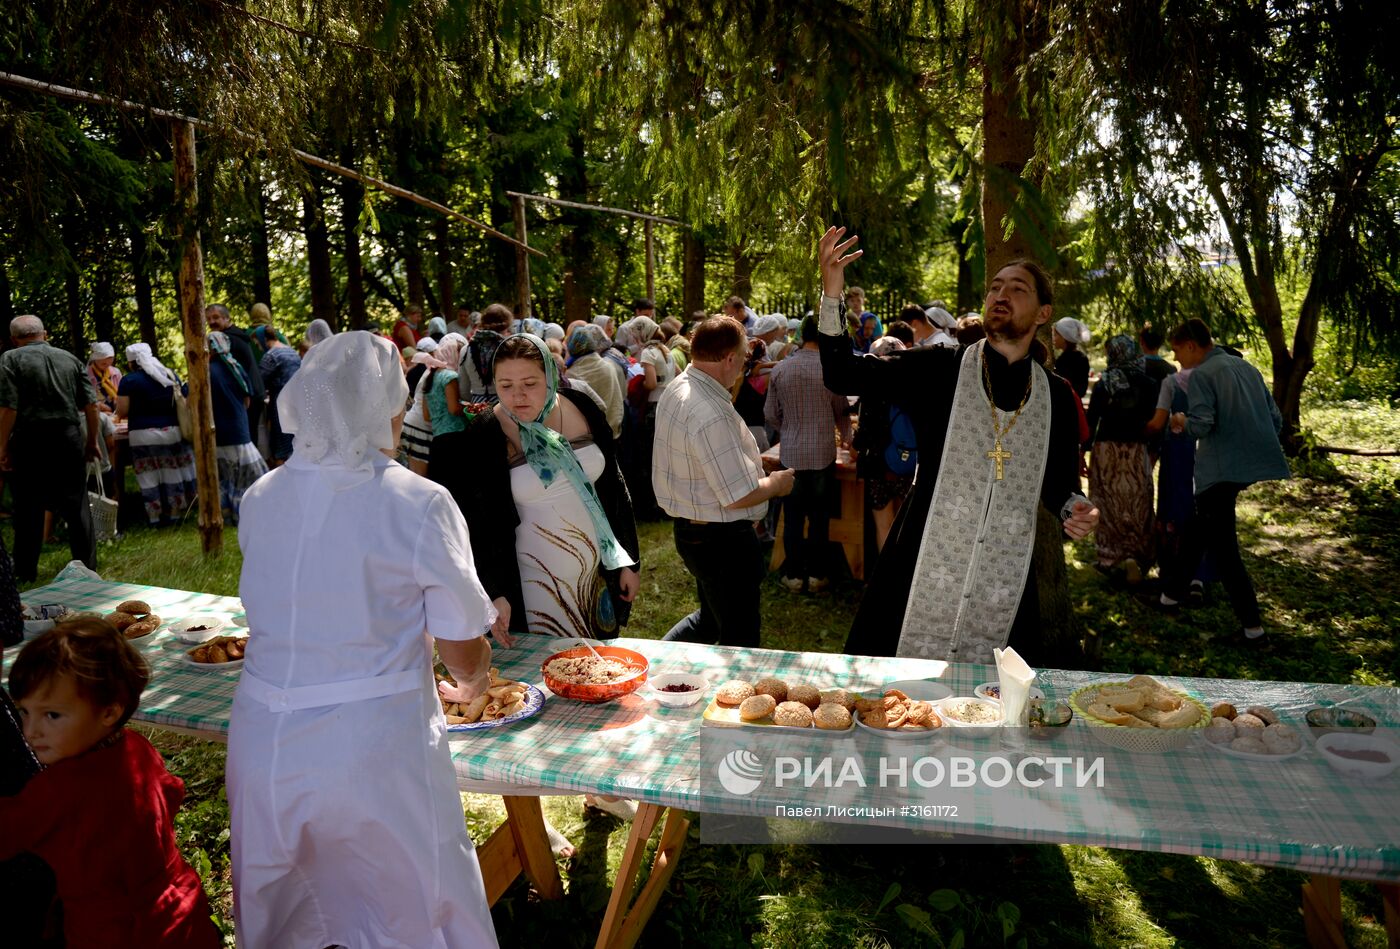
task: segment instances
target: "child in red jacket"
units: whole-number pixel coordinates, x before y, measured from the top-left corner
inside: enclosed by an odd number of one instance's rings
[[[26,739],[44,768],[14,797],[0,798],[0,861],[28,850],[45,860],[54,871],[63,908],[65,943],[71,947],[108,947],[119,949],[216,949],[222,945],[198,876],[177,851],[172,820],[183,798],[183,783],[166,771],[160,755],[143,736],[124,729],[150,676],[145,661],[108,620],[82,619],[60,624],[25,646],[10,672],[9,687],[19,710]]]

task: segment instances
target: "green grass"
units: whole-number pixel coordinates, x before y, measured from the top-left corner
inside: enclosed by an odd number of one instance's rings
[[[642,939],[642,946],[884,947],[931,946],[973,945],[1128,946],[1214,946],[1226,937],[1243,946],[1304,946],[1298,873],[1221,860],[1081,847],[1033,846],[712,846],[699,844],[697,826],[671,885]],[[1241,536],[1271,634],[1264,649],[1246,649],[1235,639],[1233,616],[1219,591],[1206,608],[1167,619],[1104,581],[1092,568],[1092,543],[1069,545],[1070,581],[1078,619],[1100,642],[1103,668],[1129,672],[1390,685],[1400,682],[1400,657],[1392,622],[1400,591],[1400,460],[1332,458],[1308,465],[1290,482],[1254,487],[1242,497]],[[579,797],[544,798],[546,814],[580,849],[562,868],[567,892],[562,902],[541,902],[522,880],[498,902],[494,916],[502,945],[591,946],[627,836],[625,824],[607,816],[584,816]],[[182,849],[201,872],[226,932],[232,915],[222,746],[159,732],[149,732],[188,791],[177,825]],[[240,560],[234,531],[226,532],[222,558],[200,558],[197,531],[188,524],[159,532],[137,527],[98,554],[104,577],[236,596]],[[849,581],[816,598],[790,594],[770,576],[763,588],[763,644],[771,648],[840,652],[861,590]],[[694,607],[693,583],[675,554],[666,524],[642,526],[644,580],[628,635],[657,637]],[[1400,412],[1372,403],[1344,403],[1311,410],[1304,419],[1321,443],[1374,448],[1400,445]],[[1371,885],[1343,884],[1347,938],[1356,947],[1385,946],[1380,897]],[[504,815],[498,797],[463,795],[467,827],[482,842]],[[41,576],[51,575],[68,560],[66,549],[50,546],[41,563]]]

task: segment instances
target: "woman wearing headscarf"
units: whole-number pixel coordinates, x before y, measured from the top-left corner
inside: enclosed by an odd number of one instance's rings
[[[146,343],[137,343],[126,349],[129,368],[118,386],[117,418],[128,420],[128,440],[134,469],[150,526],[168,523],[196,501],[196,479],[192,447],[181,435],[175,403],[176,393],[184,394],[184,388],[177,377],[155,357]]]
[[[230,720],[226,781],[230,806],[236,923],[241,945],[252,947],[493,947],[496,942],[479,865],[464,826],[439,697],[467,702],[489,687],[490,648],[483,636],[497,617],[479,582],[466,525],[447,491],[390,461],[408,392],[391,342],[364,332],[348,332],[315,347],[278,398],[283,427],[297,438],[290,462],[259,481],[244,498],[239,540],[244,559],[239,588],[251,634]],[[433,644],[455,682],[433,687]]]
[[[473,334],[461,360],[459,372],[466,382],[458,385],[468,402],[475,405],[490,405],[496,402],[496,392],[492,373],[495,351],[506,336],[512,321],[511,310],[500,304],[492,304],[482,312],[480,328]]]
[[[278,396],[301,366],[301,358],[295,350],[290,347],[278,329],[270,324],[264,324],[255,328],[252,334],[261,354],[259,368],[268,400],[269,443],[272,467],[280,466],[290,457],[293,447],[293,436],[281,426],[278,408]]]
[[[458,334],[448,334],[434,351],[426,355],[423,362],[429,367],[420,384],[423,392],[422,407],[424,419],[431,425],[434,443],[441,437],[462,432],[470,415],[467,411],[467,402],[461,396],[459,375],[457,370],[466,341]]]
[[[230,524],[237,526],[242,497],[248,488],[268,470],[266,463],[253,444],[246,411],[251,391],[250,383],[242,367],[232,354],[229,340],[223,332],[213,331],[207,337],[211,355],[209,371],[221,505]]]
[[[445,318],[439,315],[433,317],[428,321],[427,328],[427,336],[424,338],[429,338],[436,342],[441,340],[448,332],[447,324]]]
[[[449,488],[471,527],[482,582],[509,631],[496,634],[499,644],[510,646],[516,633],[532,633],[568,637],[614,638],[626,622],[639,585],[637,536],[631,503],[614,455],[611,428],[594,402],[581,392],[561,388],[555,363],[539,337],[520,335],[508,338],[498,349],[494,368],[501,399],[492,411],[473,418],[463,436],[448,442],[442,458],[434,445],[432,476]]]
[[[1088,358],[1079,348],[1090,341],[1091,335],[1088,327],[1077,319],[1065,317],[1053,324],[1052,331],[1053,342],[1057,352],[1052,371],[1068,381],[1081,399],[1087,394],[1090,366]]]
[[[620,437],[624,412],[624,390],[615,368],[604,361],[600,353],[612,345],[601,328],[593,324],[586,324],[575,329],[568,339],[568,349],[571,359],[567,373],[568,380],[585,382],[603,400],[605,417],[615,442]]]
[[[97,397],[97,406],[99,410],[101,465],[104,472],[108,470],[116,451],[115,436],[115,415],[118,390],[122,374],[115,366],[115,351],[111,342],[94,342],[87,366],[87,373]]]
[[[853,348],[862,354],[869,353],[871,344],[881,337],[883,333],[879,318],[876,314],[867,311],[861,315],[858,332],[853,336]]]
[[[1154,558],[1153,494],[1145,428],[1155,412],[1159,387],[1147,373],[1143,359],[1133,338],[1118,334],[1106,344],[1108,367],[1093,390],[1087,414],[1090,435],[1086,447],[1092,452],[1090,468],[1090,500],[1099,508],[1100,518],[1096,536],[1098,569],[1136,585]]]
[[[661,340],[659,326],[647,316],[634,316],[617,330],[615,342],[625,348],[641,370],[641,376],[628,379],[627,399],[634,412],[635,434],[627,468],[627,477],[635,508],[640,517],[650,521],[663,516],[656,502],[651,477],[656,410],[664,390],[676,376],[677,370],[668,350]]]
[[[314,320],[308,325],[305,335],[305,344],[307,349],[330,338],[334,333],[327,321],[319,318]]]

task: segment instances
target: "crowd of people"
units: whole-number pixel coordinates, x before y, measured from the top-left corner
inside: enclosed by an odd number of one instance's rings
[[[241,595],[252,635],[232,711],[227,777],[236,918],[241,945],[271,947],[495,945],[483,878],[462,822],[439,700],[469,702],[488,689],[492,649],[512,649],[521,636],[612,638],[625,628],[642,584],[637,521],[667,519],[679,557],[695,580],[696,607],[663,638],[751,649],[760,645],[764,541],[780,501],[784,515],[781,585],[796,596],[827,590],[837,564],[827,540],[840,453],[851,449],[867,490],[881,550],[847,640],[847,652],[990,663],[993,649],[1013,645],[1032,664],[1056,664],[1041,638],[1033,552],[1042,509],[1079,540],[1096,531],[1097,564],[1134,585],[1155,562],[1163,577],[1153,601],[1177,609],[1206,576],[1219,576],[1245,633],[1262,635],[1257,599],[1238,551],[1233,506],[1250,482],[1288,476],[1278,444],[1279,415],[1257,370],[1216,344],[1203,320],[1112,338],[1095,381],[1084,349],[1090,329],[1071,317],[1053,322],[1053,281],[1035,261],[1015,260],[993,273],[981,312],[955,317],[942,303],[908,306],[887,324],[844,281],[845,268],[863,254],[839,228],[821,239],[821,306],[801,319],[759,314],[733,296],[715,313],[657,320],[656,304],[638,299],[626,321],[600,316],[565,326],[519,317],[499,303],[446,321],[410,307],[385,336],[313,324],[293,347],[262,307],[241,330],[221,305],[208,308],[211,385],[222,505],[240,527]],[[145,738],[123,728],[145,688],[142,656],[105,619],[65,623],[27,644],[11,668],[6,748],[19,777],[0,789],[0,861],[27,852],[48,862],[62,902],[69,945],[211,946],[218,943],[197,877],[174,848],[173,815],[183,794]],[[84,489],[84,465],[114,450],[112,421],[124,421],[147,519],[156,526],[193,503],[192,450],[180,424],[186,385],[142,343],[116,368],[112,345],[94,346],[87,362],[47,344],[41,321],[21,316],[9,326],[16,348],[0,356],[0,462],[15,498],[15,576],[35,580],[43,510],[67,520],[74,557],[96,566]],[[95,873],[79,856],[96,849],[127,862]],[[599,798],[591,804],[626,816],[629,802]],[[102,786],[100,807],[70,805]],[[434,685],[435,652],[453,680]],[[141,866],[140,886],[109,886]],[[1055,356],[1036,332],[1049,324]],[[1168,342],[1180,369],[1157,355]]]

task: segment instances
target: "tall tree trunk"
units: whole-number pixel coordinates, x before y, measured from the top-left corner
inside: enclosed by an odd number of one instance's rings
[[[8,325],[15,315],[13,304],[11,288],[6,267],[0,260],[0,347],[8,347]]]
[[[82,311],[81,288],[80,277],[76,269],[70,269],[65,275],[65,299],[69,348],[73,353],[81,355],[87,349]]]
[[[403,230],[403,247],[408,303],[424,306],[426,296],[422,249],[420,243],[420,224],[415,214],[411,211]]]
[[[434,223],[434,246],[436,257],[436,275],[438,287],[438,305],[440,314],[449,321],[455,318],[455,282],[453,272],[449,220],[445,217],[439,216]]]
[[[706,262],[704,241],[687,229],[682,236],[682,263],[683,275],[682,298],[682,321],[688,321],[694,312],[706,310],[705,293]]]
[[[266,194],[260,177],[255,176],[252,185],[256,216],[253,222],[252,239],[253,256],[252,261],[252,289],[255,302],[271,303],[271,276]]]
[[[342,178],[338,185],[342,211],[343,258],[346,272],[346,312],[348,327],[353,330],[364,330],[367,324],[366,296],[359,231],[358,227],[364,199],[363,187],[358,181]],[[342,163],[349,165],[353,160],[353,155],[342,152]],[[336,322],[331,322],[332,329],[340,330]]]
[[[131,223],[129,233],[129,257],[140,339],[156,351],[156,330],[153,303],[153,293],[149,268],[148,245],[146,236],[139,220]]]
[[[113,340],[115,323],[115,300],[114,277],[104,241],[102,260],[95,273],[93,292],[93,325],[97,340],[109,342]]]
[[[565,245],[569,268],[566,272],[564,283],[564,323],[590,319],[594,294],[594,259],[595,245],[591,212],[573,210],[569,214],[573,224]],[[574,129],[568,136],[570,155],[560,175],[560,190],[565,198],[581,202],[588,202],[588,184],[586,160],[586,142],[582,129]]]
[[[331,264],[330,240],[323,212],[321,195],[318,187],[313,183],[303,195],[303,227],[307,243],[308,271],[311,294],[312,318],[324,319],[334,327],[338,322],[334,281]]]
[[[752,282],[752,274],[758,260],[756,256],[746,253],[742,245],[733,248],[732,252],[733,268],[733,278],[731,286],[731,293],[750,301],[753,289]]]

